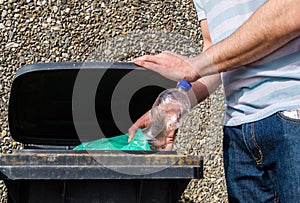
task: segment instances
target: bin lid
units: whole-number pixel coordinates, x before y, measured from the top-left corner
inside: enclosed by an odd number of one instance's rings
[[[67,62],[63,63],[40,63],[28,65],[21,68],[16,74],[12,84],[9,103],[9,124],[11,135],[15,140],[27,144],[56,145],[66,145],[70,146],[79,144],[82,142],[94,140],[104,137],[110,137],[126,133],[131,124],[150,109],[156,98],[160,92],[167,88],[175,87],[176,83],[167,79],[156,73],[137,66],[132,63],[118,62],[114,63],[108,62]]]

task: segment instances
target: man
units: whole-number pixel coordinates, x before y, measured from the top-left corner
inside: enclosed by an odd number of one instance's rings
[[[225,92],[225,99],[226,107],[224,123],[224,138],[223,142],[225,174],[228,191],[229,202],[300,202],[300,118],[299,114],[300,100],[300,0],[255,0],[194,0],[204,39],[204,52],[195,57],[187,58],[167,51],[157,55],[147,55],[133,60],[136,64],[157,72],[166,77],[173,80],[185,79],[193,83],[193,89],[199,102],[203,100],[215,89],[220,73]],[[146,127],[150,122],[146,114],[128,130],[132,138],[136,129]],[[173,140],[173,133],[169,138]]]

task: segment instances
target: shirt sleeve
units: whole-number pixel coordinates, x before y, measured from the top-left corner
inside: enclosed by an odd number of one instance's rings
[[[201,2],[201,0],[194,0],[194,4],[196,9],[198,20],[199,21],[204,20],[202,19],[206,19],[206,14],[204,10],[204,8]]]

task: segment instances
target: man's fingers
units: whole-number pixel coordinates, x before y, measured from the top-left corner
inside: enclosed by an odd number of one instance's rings
[[[132,61],[136,64],[158,73],[163,76],[171,80],[176,81],[178,81],[183,77],[178,74],[178,73],[173,71],[168,68],[168,66],[160,65],[159,64],[147,61],[140,61],[138,58],[137,61]]]
[[[139,128],[142,129],[149,126],[151,122],[150,115],[150,110],[147,112],[136,121],[128,130],[129,137],[128,139],[128,143],[132,140],[135,135],[136,132]]]
[[[130,142],[133,138],[134,137],[136,132],[138,129],[139,128],[135,125],[133,125],[129,128],[128,132],[129,136],[128,141],[129,144]]]
[[[137,65],[144,67],[153,71],[157,71],[155,72],[161,71],[161,69],[162,69],[157,60],[155,61],[153,60],[157,57],[149,55],[146,55],[135,59],[133,59],[133,62]]]
[[[162,62],[161,57],[160,59],[159,55],[146,55],[133,59],[133,62],[137,64],[143,64],[145,62],[158,63]]]

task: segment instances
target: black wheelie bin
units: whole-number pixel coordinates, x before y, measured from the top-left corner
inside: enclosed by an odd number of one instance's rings
[[[24,143],[24,149],[15,151],[10,154],[2,154],[0,158],[0,176],[7,186],[8,192],[8,201],[14,203],[40,202],[47,203],[83,202],[118,203],[159,203],[176,202],[191,179],[202,179],[203,163],[202,157],[180,155],[173,151],[129,151],[95,150],[91,151],[81,150],[71,150],[77,145],[83,142],[95,140],[104,137],[110,137],[126,133],[129,126],[149,109],[160,92],[166,88],[175,87],[176,84],[151,71],[146,70],[131,63],[87,62],[69,63],[39,63],[25,66],[17,72],[11,87],[9,106],[9,124],[11,135],[15,140]]]

